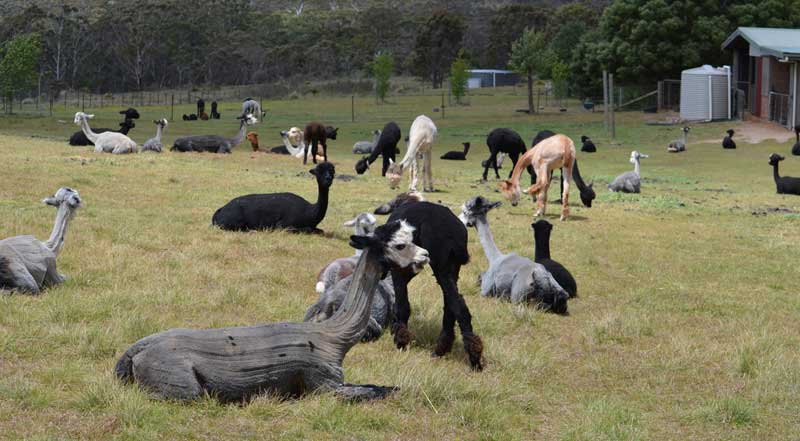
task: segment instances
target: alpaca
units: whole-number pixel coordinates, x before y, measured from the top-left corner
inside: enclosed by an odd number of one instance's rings
[[[70,188],[62,187],[54,195],[43,200],[45,204],[57,207],[57,213],[53,229],[48,241],[40,241],[30,235],[16,236],[0,240],[0,289],[14,290],[32,294],[38,294],[45,288],[62,283],[68,278],[57,271],[56,260],[63,246],[69,222],[74,218],[76,210],[82,206],[82,202],[78,192]]]
[[[120,129],[114,130],[107,128],[92,128],[92,132],[99,134],[107,132],[115,132],[127,135],[131,129],[136,128],[135,122],[130,118],[126,117],[123,122],[119,123]],[[69,140],[69,144],[73,146],[82,146],[95,145],[87,137],[82,129],[72,135]],[[132,110],[135,112],[135,109],[129,109]],[[137,111],[136,115],[138,115]]]
[[[783,156],[774,153],[769,156],[769,163],[773,168],[773,175],[778,194],[787,194],[800,195],[800,178],[788,177],[787,176],[781,177],[779,175],[779,162],[785,159]]]
[[[251,115],[240,118],[240,126],[238,134],[232,138],[228,138],[217,135],[198,135],[178,138],[175,141],[171,151],[186,152],[196,152],[231,153],[232,148],[241,143],[244,138],[247,125],[255,124],[259,121]]]
[[[525,154],[527,150],[524,142],[519,134],[510,129],[504,128],[498,128],[491,131],[487,137],[486,144],[490,150],[490,154],[485,163],[482,178],[483,182],[487,180],[489,166],[493,167],[497,179],[500,179],[497,165],[497,157],[499,153],[506,153],[511,159],[513,164],[512,171],[508,174],[510,178],[520,156]],[[533,173],[533,168],[528,168],[529,173]]]
[[[577,187],[578,187],[581,200],[585,207],[591,208],[593,200],[596,198],[596,194],[593,189],[593,181],[588,185],[586,185],[581,176],[579,171],[577,157],[574,163],[572,177],[575,181]],[[556,133],[549,130],[541,130],[533,139],[531,144],[534,148],[540,142],[555,135]],[[563,169],[561,169],[560,191],[563,195],[564,188],[563,183]],[[535,171],[531,174],[532,184],[536,179],[536,174]],[[550,179],[552,180],[552,171]]]
[[[550,184],[551,171],[557,168],[563,168],[562,173],[563,182],[561,220],[566,220],[569,214],[568,203],[570,184],[572,178],[576,152],[573,141],[564,135],[557,134],[540,142],[522,156],[512,172],[512,178],[499,183],[500,188],[505,197],[515,206],[518,204],[521,192],[519,181],[523,167],[533,167],[536,175],[536,183],[525,191],[530,195],[537,195],[537,209],[535,216],[543,216],[546,210],[547,194]]]
[[[326,290],[331,288],[337,283],[354,272],[361,250],[356,250],[355,255],[334,260],[321,269],[317,276],[317,281],[315,289],[318,294],[323,294]],[[354,227],[354,234],[358,236],[368,236],[374,232],[376,224],[376,219],[372,214],[366,213],[362,213],[352,219],[342,224],[346,227]]]
[[[473,369],[479,371],[483,369],[482,358],[483,346],[481,338],[473,332],[471,315],[464,299],[458,290],[458,282],[461,266],[470,261],[467,246],[467,229],[461,222],[447,207],[427,202],[409,202],[396,207],[388,222],[403,220],[415,228],[414,243],[430,251],[430,264],[435,278],[442,290],[444,307],[442,327],[433,355],[439,357],[451,351],[455,336],[455,323],[459,324],[465,351]],[[412,340],[412,335],[408,328],[410,313],[410,306],[408,298],[408,284],[417,274],[411,271],[397,268],[391,272],[396,298],[396,314],[391,329],[396,347],[400,349],[406,348]]]
[[[292,193],[252,194],[238,197],[230,201],[214,213],[211,224],[218,226],[224,230],[241,231],[272,229],[285,229],[296,232],[323,233],[316,226],[324,219],[328,205],[328,193],[334,179],[335,169],[331,163],[321,163],[309,172],[316,177],[318,188],[318,201],[313,204]]]
[[[672,141],[667,148],[668,152],[681,152],[685,151],[688,144],[688,133],[690,129],[688,126],[684,126],[682,133],[682,139]]]
[[[516,303],[530,302],[538,304],[550,311],[562,314],[567,312],[568,293],[562,288],[544,266],[514,253],[504,254],[499,250],[494,240],[487,218],[488,211],[501,205],[500,201],[493,203],[480,196],[467,200],[462,206],[459,218],[468,227],[473,227],[477,229],[480,241],[490,266],[480,277],[481,295],[485,297],[496,297]]]
[[[211,104],[211,111],[210,115],[211,119],[220,119],[221,115],[218,111],[218,103],[214,100]]]
[[[242,110],[241,117],[249,114],[254,115],[257,117],[263,117],[266,112],[263,112],[259,103],[251,98],[247,97],[243,102],[242,106]]]
[[[411,181],[409,187],[409,191],[417,191],[418,173],[418,156],[422,156],[423,162],[422,170],[423,178],[423,191],[434,192],[431,166],[432,162],[432,147],[437,135],[437,128],[431,119],[424,115],[420,115],[414,120],[409,131],[409,145],[404,157],[399,163],[395,163],[391,160],[387,172],[390,188],[394,189],[398,187],[405,168],[410,166]]]
[[[185,121],[194,121],[198,120],[198,118],[196,114],[188,114],[190,115],[183,114],[182,119]]]
[[[392,213],[396,208],[407,203],[425,201],[424,194],[417,192],[406,192],[398,194],[393,200],[381,205],[374,210],[374,214],[384,215]]]
[[[440,159],[447,160],[466,160],[466,157],[470,148],[470,142],[463,142],[463,151],[449,151],[440,157]]]
[[[359,141],[354,144],[352,150],[353,154],[371,154],[374,148],[377,144],[381,134],[381,130],[373,130],[373,141]]]
[[[147,151],[151,151],[161,153],[163,149],[162,138],[163,131],[168,125],[167,119],[163,118],[161,119],[152,121],[156,124],[157,130],[155,138],[151,138],[144,143],[141,148],[142,152]]]
[[[541,219],[530,225],[534,231],[535,253],[535,262],[544,266],[546,270],[550,273],[559,285],[568,293],[570,298],[577,297],[577,285],[575,280],[569,271],[561,264],[550,257],[550,237],[553,225],[546,220]]]
[[[134,344],[119,358],[114,370],[115,376],[124,383],[134,382],[163,398],[186,401],[211,396],[222,402],[245,402],[260,394],[282,397],[297,397],[317,391],[333,391],[338,395],[351,400],[380,398],[395,390],[390,387],[344,384],[343,362],[347,353],[361,338],[368,324],[377,286],[388,270],[399,269],[420,270],[429,260],[427,251],[412,243],[414,228],[404,222],[393,222],[377,228],[373,236],[351,236],[350,245],[363,251],[342,307],[327,320],[319,322],[264,324],[254,326],[211,329],[173,329],[145,337]]]
[[[250,142],[253,152],[258,152],[260,151],[258,139],[258,134],[255,132],[247,132],[246,137],[246,139]]]
[[[292,127],[287,131],[282,131],[280,132],[284,145],[280,147],[275,147],[271,149],[271,153],[290,154],[297,158],[302,158],[305,147],[304,140],[304,133],[298,127]]]
[[[596,152],[596,146],[588,136],[582,135],[581,138],[582,145],[581,150],[583,152],[592,153]]]
[[[796,125],[794,129],[795,130],[796,138],[796,142],[793,147],[791,151],[792,155],[800,156],[800,125]]]
[[[205,101],[201,98],[199,98],[196,103],[197,105],[197,115],[199,116],[205,113]]]
[[[631,156],[629,161],[634,165],[634,170],[621,174],[614,179],[608,186],[610,190],[615,192],[636,193],[640,193],[640,186],[641,182],[640,171],[640,159],[649,157],[648,155],[639,153],[638,151],[632,151]]]
[[[729,129],[728,131],[727,129],[728,136],[724,137],[723,141],[722,142],[722,147],[725,149],[736,149],[736,143],[732,140],[734,133],[735,133],[733,129]]]
[[[505,153],[499,152],[497,156],[496,164],[498,169],[502,169],[502,164],[505,158]],[[486,167],[489,162],[488,160],[484,159],[485,160],[481,160],[481,167]]]
[[[82,112],[76,112],[74,120],[75,124],[80,125],[85,135],[95,146],[94,152],[98,153],[103,152],[117,154],[121,154],[134,153],[138,152],[138,147],[135,142],[125,135],[115,132],[106,132],[99,134],[94,133],[89,126],[88,119],[94,118],[94,115],[88,115]]]
[[[378,156],[382,156],[382,167],[381,176],[385,176],[390,164],[396,159],[397,145],[401,137],[401,131],[398,125],[393,121],[388,123],[384,126],[376,143],[371,152],[369,157],[364,157],[355,164],[355,169],[358,175],[365,173],[369,166],[376,160]]]
[[[323,160],[328,163],[327,152],[327,139],[336,140],[338,129],[331,126],[324,126],[320,123],[316,122],[312,122],[305,126],[304,138],[307,143],[305,146],[304,151],[303,164],[307,164],[307,158],[309,146],[311,147],[311,151],[312,159],[315,164],[317,163],[318,145],[321,144]]]
[[[203,112],[200,114],[199,115],[199,119],[204,121],[208,121],[209,119],[209,117],[207,113]]]

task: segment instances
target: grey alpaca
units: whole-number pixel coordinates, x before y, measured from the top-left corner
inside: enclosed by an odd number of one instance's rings
[[[59,189],[54,195],[43,200],[45,204],[57,207],[57,213],[53,229],[49,239],[43,242],[30,235],[15,236],[0,241],[0,289],[8,289],[33,294],[39,294],[43,288],[53,286],[64,282],[67,277],[57,272],[56,260],[63,246],[68,224],[74,216],[77,209],[81,207],[81,200],[77,191],[65,187]]]
[[[149,151],[160,153],[163,151],[162,137],[163,131],[168,125],[167,119],[163,118],[161,119],[153,121],[157,128],[157,132],[155,137],[148,140],[142,145],[141,150],[142,152]]]
[[[513,253],[504,254],[498,249],[490,229],[487,217],[488,211],[501,205],[501,202],[491,202],[479,195],[463,203],[459,217],[466,226],[476,228],[485,254],[489,263],[489,268],[481,274],[480,281],[481,296],[496,297],[516,303],[538,303],[556,313],[565,313],[567,309],[567,302],[569,295],[555,280],[543,265],[535,263],[529,259]]]
[[[233,138],[229,138],[217,135],[199,135],[183,137],[176,139],[170,151],[189,152],[196,152],[231,153],[232,148],[241,143],[245,136],[246,126],[259,122],[253,115],[249,114],[240,118],[240,124],[239,132]]]
[[[640,177],[640,158],[648,158],[648,155],[639,153],[638,151],[632,151],[631,156],[629,161],[634,165],[634,170],[622,174],[616,177],[608,186],[610,190],[615,192],[636,193],[640,193],[641,178]]]
[[[373,141],[360,141],[356,142],[353,146],[352,152],[355,154],[371,154],[378,141],[381,134],[381,130],[373,130]]]
[[[354,272],[357,263],[362,251],[357,249],[355,255],[337,259],[329,263],[319,272],[315,289],[318,294],[322,294],[341,280]],[[369,236],[374,232],[377,220],[372,214],[364,212],[352,219],[342,224],[346,227],[353,227],[355,236]]]

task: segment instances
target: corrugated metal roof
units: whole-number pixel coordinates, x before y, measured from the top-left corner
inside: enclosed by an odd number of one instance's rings
[[[772,56],[780,58],[800,59],[800,29],[774,28],[746,27],[738,27],[725,41],[722,45],[722,49],[727,49],[736,39],[741,37],[748,42],[750,47],[749,51],[751,56]]]
[[[728,75],[727,71],[721,68],[716,68],[709,65],[704,65],[699,67],[683,70],[681,74],[698,75],[702,75],[706,76],[711,75],[727,76]]]
[[[468,71],[471,73],[487,73],[506,74],[513,74],[514,72],[509,70],[487,69],[472,69]]]

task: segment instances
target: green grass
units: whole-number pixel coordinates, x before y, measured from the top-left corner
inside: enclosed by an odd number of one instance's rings
[[[350,98],[324,98],[267,102],[269,116],[256,127],[263,147],[280,144],[278,131],[316,119],[340,127],[338,140],[331,142],[330,154],[339,174],[354,175],[351,145],[392,119],[405,131],[420,112],[433,117],[439,128],[433,171],[438,192],[428,196],[456,210],[470,196],[483,195],[499,201],[495,182],[480,183],[480,160],[486,158],[485,136],[493,127],[511,127],[528,139],[545,127],[572,136],[591,135],[600,150],[595,154],[578,154],[585,180],[595,180],[598,197],[591,210],[580,206],[576,191],[572,197],[572,220],[557,222],[558,206],[550,203],[547,217],[554,225],[551,251],[578,279],[580,297],[570,303],[570,316],[562,317],[480,297],[474,281],[487,264],[474,231],[470,231],[471,263],[463,269],[459,286],[471,309],[475,329],[485,340],[487,367],[483,373],[471,373],[460,344],[444,359],[429,358],[441,322],[441,294],[428,269],[411,284],[412,326],[416,339],[408,352],[396,352],[389,337],[352,349],[345,361],[346,381],[398,385],[401,390],[385,401],[348,405],[324,393],[286,402],[265,395],[244,406],[222,405],[210,399],[188,404],[159,401],[135,387],[118,383],[111,372],[118,356],[138,338],[173,327],[216,327],[299,320],[315,298],[314,275],[328,260],[352,254],[342,222],[393,197],[377,168],[351,182],[335,181],[322,237],[281,233],[226,233],[209,226],[212,212],[237,194],[290,190],[314,200],[317,189],[305,166],[283,155],[252,155],[244,143],[230,155],[164,153],[113,157],[66,145],[75,108],[50,118],[0,117],[0,162],[5,166],[0,193],[0,238],[25,233],[47,238],[55,212],[39,202],[60,186],[76,187],[86,203],[71,226],[58,266],[71,279],[41,296],[0,296],[0,439],[469,439],[640,440],[661,439],[793,439],[800,430],[800,359],[796,327],[800,314],[796,285],[800,237],[800,198],[776,194],[766,156],[773,151],[787,153],[790,144],[740,145],[736,152],[690,142],[686,154],[666,154],[666,144],[680,135],[677,127],[646,126],[640,113],[618,113],[616,145],[604,135],[602,115],[573,108],[530,116],[513,112],[525,106],[525,96],[503,93],[471,96],[471,106],[446,108],[446,120],[433,111],[440,97],[400,97],[380,107],[367,98],[356,99],[356,123],[350,121]],[[500,249],[532,257],[532,203],[506,204],[489,216]],[[165,135],[167,146],[178,136],[196,133],[234,134],[237,103],[221,103],[222,121],[170,123]],[[642,161],[643,185],[640,195],[609,194],[604,184],[632,167],[627,161],[633,148],[652,155]],[[141,144],[155,133],[151,120],[170,114],[163,108],[145,107],[132,137]],[[730,124],[694,125],[693,139],[719,139]],[[438,161],[440,153],[459,148],[464,140],[474,145],[467,162]],[[97,126],[116,126],[119,109],[95,109]],[[788,156],[781,173],[800,177],[800,162]],[[175,114],[190,113],[192,107],[183,105]]]

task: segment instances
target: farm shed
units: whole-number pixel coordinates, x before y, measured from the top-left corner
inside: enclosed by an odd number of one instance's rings
[[[753,116],[790,128],[800,123],[800,103],[797,98],[797,93],[800,57],[800,29],[740,27],[729,36],[722,45],[722,49],[732,51],[732,73],[735,86],[745,98],[745,108]]]
[[[728,67],[716,68],[709,65],[705,65],[696,68],[684,70],[681,75],[681,84],[680,113],[681,119],[690,121],[730,119],[731,114],[730,101],[730,80]]]
[[[516,85],[519,81],[519,76],[512,71],[492,69],[474,69],[469,71],[468,86],[470,88],[497,87],[500,86],[511,86]]]

